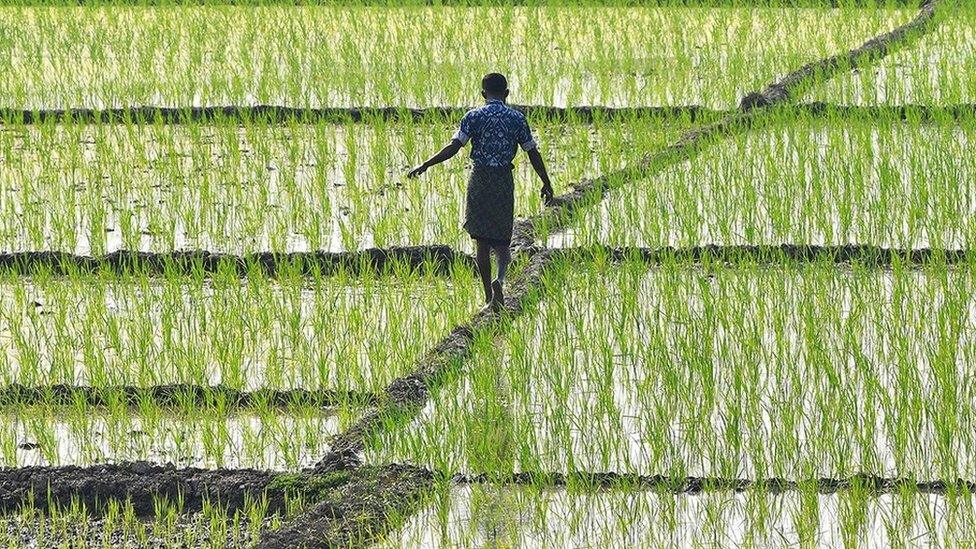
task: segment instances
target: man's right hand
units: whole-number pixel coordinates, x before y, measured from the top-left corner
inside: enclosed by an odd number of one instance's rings
[[[407,175],[408,178],[417,178],[426,171],[428,167],[424,163],[410,170]]]

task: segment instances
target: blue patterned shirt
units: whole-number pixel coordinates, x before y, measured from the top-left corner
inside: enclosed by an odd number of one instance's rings
[[[537,148],[525,117],[521,112],[506,106],[502,100],[490,99],[485,105],[468,111],[461,120],[460,127],[453,139],[464,145],[470,140],[472,144],[470,157],[475,166],[489,166],[494,167],[511,166],[518,146],[527,151]]]

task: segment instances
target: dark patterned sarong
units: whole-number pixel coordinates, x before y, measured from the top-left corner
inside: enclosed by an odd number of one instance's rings
[[[514,181],[512,167],[473,166],[470,176],[467,191],[464,227],[473,239],[486,241],[495,245],[508,245],[512,238],[514,215]]]

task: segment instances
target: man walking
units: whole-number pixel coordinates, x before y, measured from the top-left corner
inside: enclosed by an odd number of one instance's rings
[[[510,246],[514,220],[514,199],[513,160],[519,145],[526,152],[534,170],[542,182],[541,197],[548,203],[552,200],[553,192],[544,162],[523,114],[504,104],[509,94],[507,79],[500,73],[491,73],[482,78],[482,95],[486,101],[485,105],[468,111],[461,120],[460,127],[449,144],[422,164],[409,172],[407,177],[416,178],[430,167],[452,158],[470,139],[472,167],[467,189],[464,227],[476,243],[476,260],[485,292],[486,308],[499,309],[504,303],[504,283],[506,270],[511,260]],[[497,264],[497,277],[492,281],[490,258],[494,250]]]

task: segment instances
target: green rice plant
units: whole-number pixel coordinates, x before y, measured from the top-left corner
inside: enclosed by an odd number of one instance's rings
[[[807,62],[848,49],[911,18],[914,6],[872,10],[857,9],[831,10],[825,0],[812,9],[782,8],[783,2],[760,2],[760,6],[667,8],[624,6],[599,6],[381,7],[351,4],[338,6],[25,7],[0,8],[0,24],[6,31],[0,41],[0,56],[9,60],[0,74],[1,106],[28,109],[146,105],[176,106],[279,104],[301,107],[387,105],[415,107],[477,103],[480,77],[491,68],[510,75],[520,103],[558,105],[649,105],[702,104],[714,107],[732,107],[742,95]]]
[[[690,264],[671,260],[653,268],[634,260],[601,268],[581,267],[578,260],[570,259],[546,280],[546,298],[537,314],[520,318],[500,340],[477,338],[472,362],[456,380],[443,386],[425,413],[407,427],[376,435],[367,454],[372,462],[407,461],[428,466],[447,475],[457,472],[483,473],[500,479],[519,471],[615,472],[731,478],[843,478],[860,473],[925,480],[976,478],[970,408],[974,397],[970,374],[976,361],[972,265],[950,266],[936,262],[917,269],[895,262],[890,271],[858,264],[842,269],[827,261],[799,265],[788,261]],[[807,532],[817,520],[801,509],[797,528]]]
[[[973,184],[976,167],[966,147],[974,135],[973,119],[926,122],[915,119],[905,122],[887,117],[874,120],[829,115],[821,119],[809,119],[789,109],[772,112],[767,120],[750,132],[733,135],[690,160],[642,180],[628,181],[597,206],[589,208],[565,229],[542,235],[553,246],[600,244],[639,246],[675,246],[763,244],[803,244],[826,245],[863,244],[905,248],[970,248],[976,241],[972,219],[976,211]]]
[[[470,267],[458,263],[447,277],[422,269],[411,274],[383,273],[352,275],[343,272],[328,276],[284,268],[274,280],[255,271],[242,281],[236,272],[218,272],[209,278],[195,275],[187,277],[170,272],[161,278],[144,275],[84,274],[56,277],[40,272],[30,279],[12,274],[0,275],[0,341],[6,366],[2,375],[3,383],[93,385],[223,384],[238,389],[293,388],[379,391],[395,378],[413,369],[420,356],[456,325],[466,321],[477,308],[476,285]]]
[[[2,463],[7,467],[20,467],[32,465],[87,465],[106,462],[143,461],[174,464],[183,467],[246,467],[282,470],[296,470],[313,465],[329,450],[329,439],[356,419],[359,409],[324,409],[310,406],[281,409],[259,408],[255,410],[221,413],[204,405],[175,410],[157,408],[136,410],[125,407],[107,410],[89,406],[69,409],[46,406],[5,408],[2,422],[13,434],[17,451]]]
[[[872,66],[853,69],[848,73],[825,82],[806,93],[806,99],[843,104],[870,105],[892,105],[907,104],[940,105],[973,104],[976,100],[976,81],[972,76],[976,69],[976,7],[970,2],[948,2],[944,9],[938,11],[937,24],[913,46],[894,53]]]
[[[96,255],[121,249],[164,252],[176,249],[198,249],[239,254],[260,251],[354,250],[369,247],[439,243],[467,250],[472,244],[462,228],[466,171],[465,162],[457,162],[425,179],[407,181],[404,176],[408,167],[429,150],[449,141],[457,122],[415,124],[376,120],[360,124],[225,124],[52,124],[3,126],[0,139],[0,251],[53,250]],[[562,192],[571,184],[621,167],[643,152],[673,141],[691,120],[654,118],[607,119],[590,125],[552,123],[541,120],[533,127]],[[543,208],[527,162],[517,160],[517,215],[529,216]]]
[[[694,495],[681,495],[629,488],[602,490],[546,489],[535,486],[480,485],[453,487],[444,485],[428,508],[414,516],[401,530],[388,537],[380,547],[422,546],[429,547],[539,546],[638,547],[684,546],[695,547],[732,546],[738,547],[801,546],[945,545],[962,546],[972,543],[971,518],[947,512],[946,498],[913,492],[877,496],[856,490],[835,494],[821,494],[809,488],[778,494],[748,488],[744,493],[710,492]],[[930,529],[925,514],[935,513],[944,518],[937,529]],[[972,495],[966,495],[966,505],[972,506]]]
[[[230,513],[221,505],[206,501],[202,510],[187,514],[180,503],[158,499],[155,503],[158,513],[153,519],[136,518],[131,502],[108,502],[106,512],[95,518],[92,511],[77,503],[63,508],[56,506],[42,512],[29,503],[19,511],[0,516],[0,546],[13,548],[27,545],[51,547],[116,547],[133,548],[150,546],[155,544],[186,547],[252,547],[258,542],[261,533],[275,527],[278,516],[267,512],[266,504],[248,500],[242,508]]]

